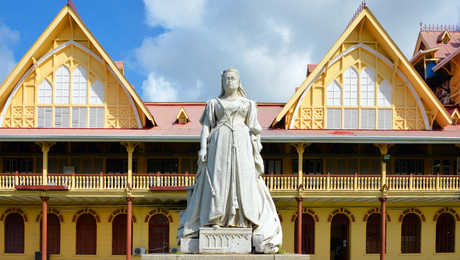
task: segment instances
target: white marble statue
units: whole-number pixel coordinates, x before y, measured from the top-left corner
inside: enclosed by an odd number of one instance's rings
[[[181,217],[178,233],[178,238],[192,238],[198,236],[199,227],[250,227],[253,231],[253,245],[257,252],[271,253],[277,252],[282,241],[282,230],[273,200],[261,176],[264,171],[264,165],[260,152],[262,148],[260,140],[261,127],[257,119],[256,103],[246,98],[240,80],[239,71],[229,68],[222,73],[222,92],[220,96],[208,101],[200,120],[202,125],[201,140],[201,148],[199,152],[198,167],[195,186],[186,208]]]

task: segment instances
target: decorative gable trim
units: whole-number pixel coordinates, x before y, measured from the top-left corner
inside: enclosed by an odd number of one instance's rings
[[[178,113],[176,117],[176,123],[179,124],[186,124],[191,121],[190,120],[190,119],[185,111],[183,107],[182,106]]]

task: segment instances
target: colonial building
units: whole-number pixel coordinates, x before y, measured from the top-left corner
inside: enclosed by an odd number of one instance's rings
[[[308,76],[286,103],[258,103],[258,114],[262,127],[263,157],[265,161],[265,181],[275,201],[283,228],[283,252],[310,254],[312,259],[346,260],[351,259],[458,259],[460,247],[460,176],[460,126],[453,124],[452,115],[433,92],[440,83],[430,83],[428,74],[439,73],[450,79],[451,95],[456,90],[454,81],[459,74],[455,55],[436,56],[446,44],[456,39],[457,31],[444,29],[439,42],[427,37],[435,32],[422,29],[412,61],[405,57],[368,8],[363,4],[338,39],[318,64],[308,66]],[[124,75],[122,63],[113,61],[89,30],[71,5],[66,5],[19,62],[0,87],[0,234],[0,259],[34,259],[35,251],[47,251],[52,259],[131,259],[131,248],[135,249],[135,259],[141,253],[173,252],[177,250],[176,232],[180,213],[186,206],[186,187],[193,184],[201,126],[198,122],[205,103],[150,103],[142,101]],[[457,104],[457,96],[452,96],[448,105]]]

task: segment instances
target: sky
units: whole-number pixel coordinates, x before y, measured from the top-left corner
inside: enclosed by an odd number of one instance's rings
[[[125,62],[125,75],[145,101],[203,101],[220,94],[220,73],[230,66],[240,71],[242,84],[249,98],[259,101],[272,102],[286,102],[305,78],[307,65],[318,63],[344,30],[362,0],[224,0],[220,1],[206,0],[73,0],[78,12],[89,29],[113,59]],[[0,11],[0,82],[5,78],[67,2],[63,0],[19,1],[3,1]],[[368,0],[367,5],[406,56],[411,58],[419,30],[419,23],[432,24],[460,24],[460,0]]]

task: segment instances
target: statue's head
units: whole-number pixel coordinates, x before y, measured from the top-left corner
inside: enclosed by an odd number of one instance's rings
[[[222,89],[220,94],[219,97],[223,97],[228,91],[237,91],[238,95],[242,96],[243,97],[247,96],[243,88],[240,79],[239,71],[230,67],[222,72],[221,85]]]

